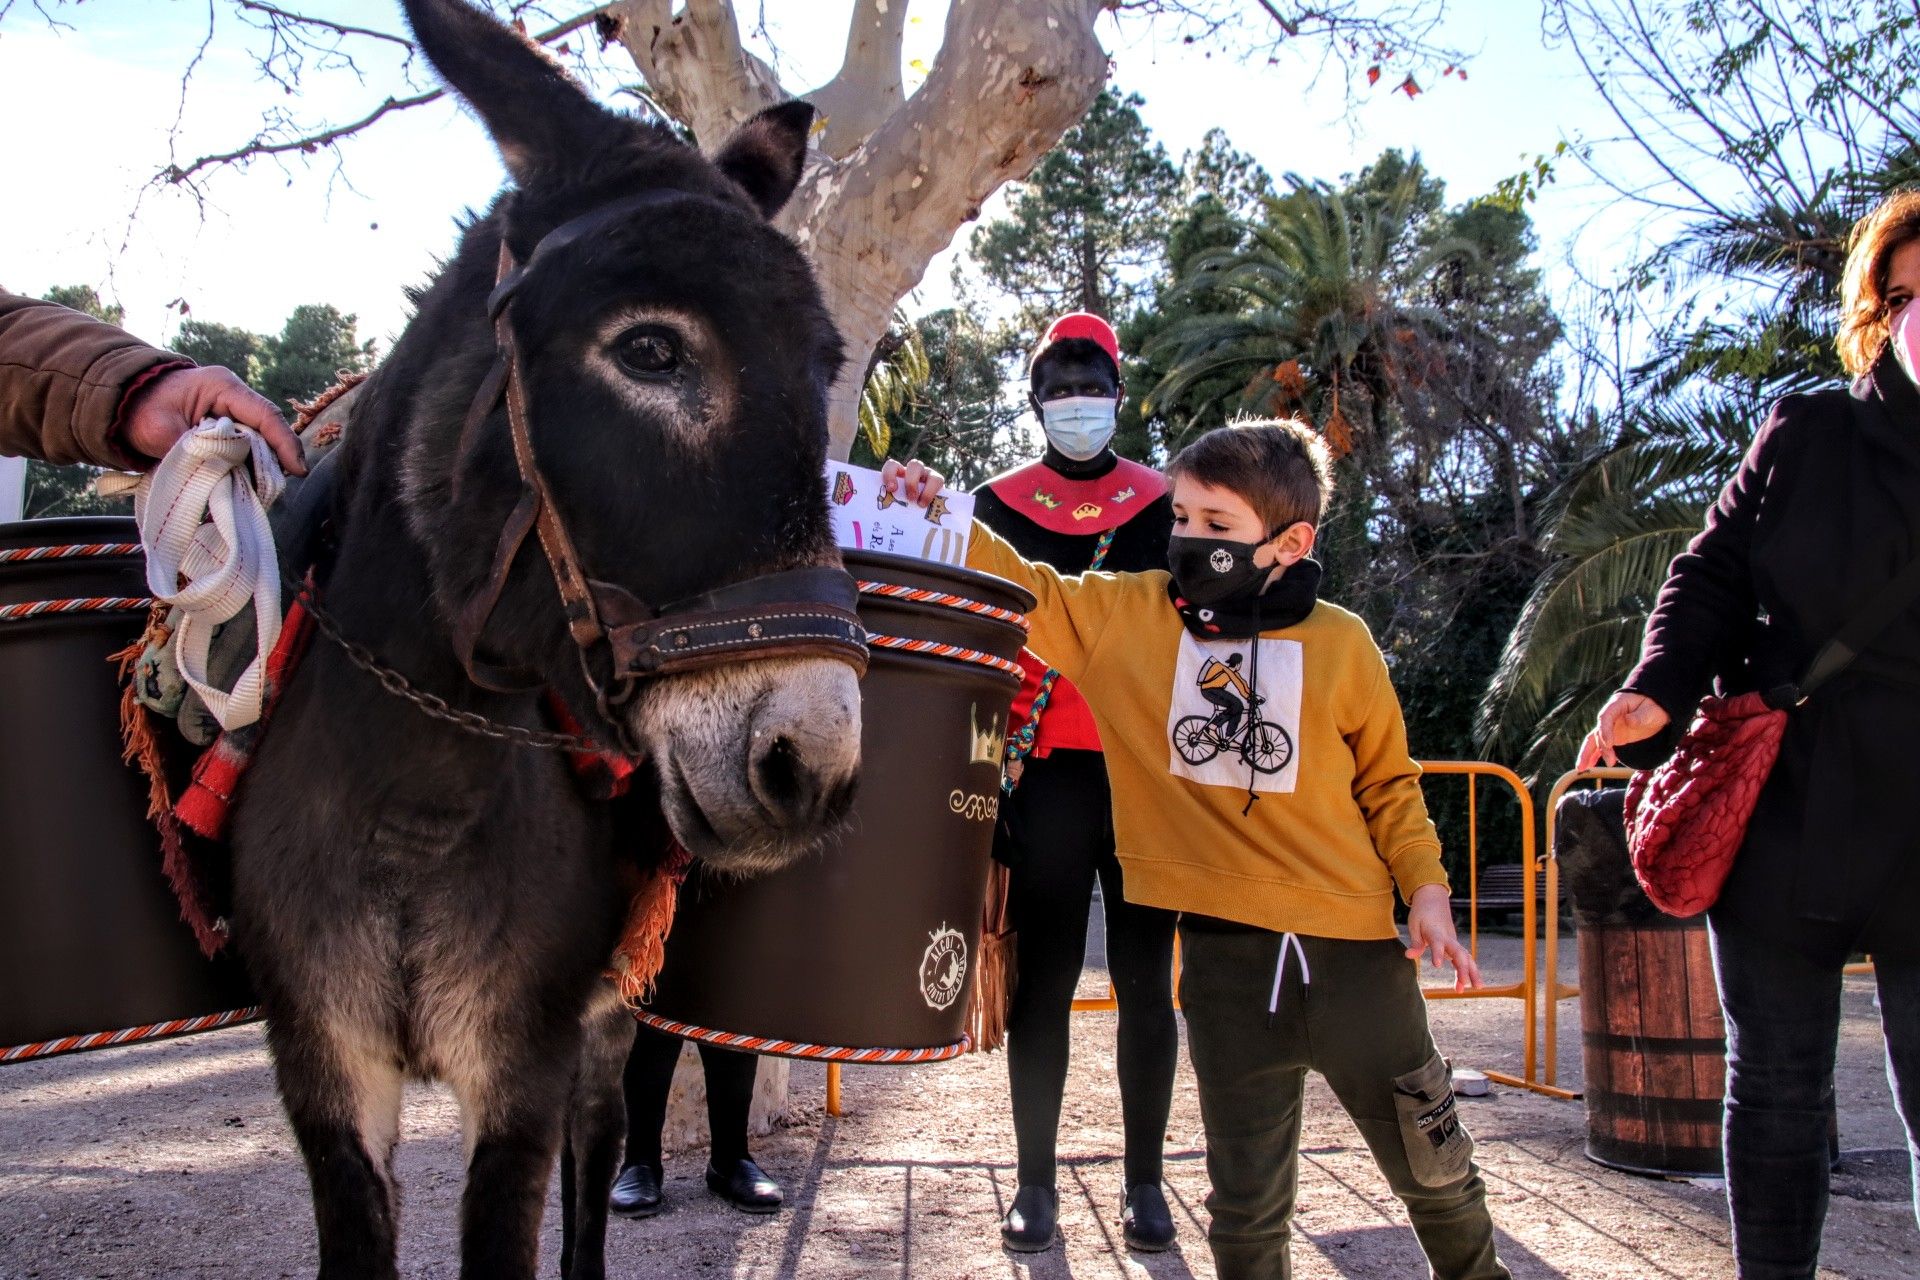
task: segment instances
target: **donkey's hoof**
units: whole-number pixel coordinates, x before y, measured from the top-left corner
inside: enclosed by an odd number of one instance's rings
[[[629,1164],[621,1170],[612,1188],[609,1207],[614,1214],[631,1218],[651,1217],[662,1209],[663,1200],[658,1173],[646,1164]]]

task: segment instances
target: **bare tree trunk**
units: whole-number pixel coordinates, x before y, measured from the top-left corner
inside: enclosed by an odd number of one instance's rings
[[[780,223],[809,255],[849,351],[847,370],[829,394],[835,456],[845,456],[854,435],[864,370],[900,299],[919,282],[930,262],[1002,183],[1024,176],[1087,110],[1107,77],[1108,62],[1094,35],[1094,22],[1111,0],[953,0],[942,46],[925,84],[909,99],[902,90],[899,64],[906,0],[858,0],[842,71],[810,97],[825,115],[821,147]],[[787,95],[765,63],[743,49],[731,0],[689,0],[677,17],[669,0],[629,0],[616,7],[621,38],[661,103],[689,123],[704,146],[717,146],[740,120]]]

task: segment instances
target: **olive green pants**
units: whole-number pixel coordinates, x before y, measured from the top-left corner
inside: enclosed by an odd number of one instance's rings
[[[1209,1241],[1220,1280],[1290,1280],[1290,1222],[1296,1199],[1302,1101],[1307,1070],[1319,1071],[1362,1134],[1392,1191],[1402,1200],[1435,1276],[1443,1280],[1505,1280],[1510,1274],[1497,1259],[1483,1181],[1471,1159],[1472,1143],[1456,1114],[1449,1069],[1432,1042],[1415,969],[1398,940],[1356,941],[1286,935],[1189,915],[1180,923],[1183,963],[1180,992],[1207,1139]],[[1283,945],[1287,958],[1274,998]]]

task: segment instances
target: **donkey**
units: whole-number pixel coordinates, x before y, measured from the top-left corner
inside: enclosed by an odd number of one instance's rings
[[[392,1165],[404,1079],[444,1079],[460,1103],[468,1172],[462,1203],[461,1275],[532,1276],[545,1195],[575,1101],[565,1269],[578,1280],[602,1275],[601,1232],[621,1135],[619,1073],[634,1026],[603,979],[632,893],[635,847],[616,807],[585,798],[562,755],[510,740],[543,729],[552,697],[593,737],[645,755],[658,812],[685,849],[722,872],[759,873],[813,852],[845,819],[858,766],[860,635],[827,517],[825,396],[843,361],[840,341],[801,253],[767,222],[797,186],[813,114],[803,103],[775,107],[746,122],[710,162],[663,131],[602,109],[531,44],[464,0],[403,0],[420,49],[497,142],[512,183],[464,233],[363,398],[339,455],[331,550],[313,582],[324,628],[284,688],[232,814],[235,941],[263,1000],[280,1090],[311,1179],[322,1277],[394,1277],[398,1203]]]

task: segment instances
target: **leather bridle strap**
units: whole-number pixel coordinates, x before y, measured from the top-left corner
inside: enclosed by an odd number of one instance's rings
[[[719,664],[736,657],[808,654],[843,659],[864,671],[867,659],[866,632],[857,615],[858,585],[842,568],[810,567],[760,576],[667,606],[651,617],[628,617],[646,607],[628,592],[602,583],[592,584],[607,631],[616,670],[624,677],[645,678]]]
[[[514,562],[530,531],[536,534],[558,590],[569,633],[600,712],[607,718],[630,696],[635,681],[742,659],[807,655],[837,658],[864,672],[868,654],[865,631],[857,615],[857,587],[844,569],[815,567],[764,575],[656,610],[622,587],[589,579],[533,452],[522,365],[508,315],[513,294],[524,274],[502,238],[496,287],[488,302],[499,355],[471,405],[462,429],[460,457],[469,456],[480,426],[504,397],[513,453],[524,488],[501,532],[486,581],[460,610],[453,629],[454,648],[470,679],[484,687],[504,691],[539,687],[537,674],[500,667],[477,657],[478,640],[501,597]],[[535,259],[555,241],[564,243],[652,198],[642,197],[585,215],[557,229],[535,249]]]

